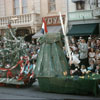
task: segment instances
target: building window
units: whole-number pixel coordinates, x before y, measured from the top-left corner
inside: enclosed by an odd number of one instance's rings
[[[100,0],[97,0],[97,7],[100,7]]]
[[[14,0],[14,14],[16,15],[23,14],[27,13],[27,0]]]
[[[76,10],[84,10],[85,2],[79,1],[77,2],[76,3]]]
[[[14,13],[15,15],[19,15],[20,13],[20,9],[19,0],[14,0]]]
[[[49,0],[49,12],[57,11],[56,10],[56,1],[54,0]]]
[[[27,13],[27,0],[22,0],[22,12],[23,14]]]

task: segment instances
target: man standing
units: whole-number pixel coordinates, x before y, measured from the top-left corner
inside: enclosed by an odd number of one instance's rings
[[[80,55],[80,62],[81,60],[80,65],[85,65],[87,68],[89,64],[88,63],[88,46],[83,38],[82,40],[81,38],[80,43],[78,46]]]

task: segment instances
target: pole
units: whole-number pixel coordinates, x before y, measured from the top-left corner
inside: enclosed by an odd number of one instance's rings
[[[68,29],[69,21],[69,13],[68,15],[69,11],[69,7],[68,3],[69,5],[69,0],[66,0],[66,5],[67,3],[66,7],[67,5],[66,9],[66,13],[65,24],[65,32],[68,33]]]
[[[61,12],[59,12],[61,24],[63,33],[65,39],[65,43],[66,53],[68,53],[69,59],[70,61],[72,57],[71,56],[71,52],[69,47],[68,38],[66,35],[66,34],[63,22],[61,14]],[[67,21],[66,20],[66,22],[67,22]],[[67,28],[66,27],[66,29],[67,29]]]

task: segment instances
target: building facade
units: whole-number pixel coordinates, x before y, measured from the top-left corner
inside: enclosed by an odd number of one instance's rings
[[[67,0],[68,6],[68,12],[69,18],[68,16],[69,24],[69,31],[73,25],[87,24],[91,24],[96,23],[98,24],[99,30],[100,30],[100,20],[99,16],[100,12],[99,14],[100,4],[100,0]],[[99,32],[100,35],[100,31]]]
[[[100,18],[99,20],[100,12],[100,0],[0,0],[0,33],[1,35],[4,31],[2,30],[6,29],[8,23],[11,22],[12,26],[18,29],[18,33],[20,34],[24,33],[21,31],[24,31],[25,33],[26,28],[29,32],[30,33],[36,33],[41,27],[42,21],[42,17],[45,17],[48,26],[55,26],[60,25],[59,14],[59,12],[61,12],[63,16],[64,21],[65,19],[66,11],[68,15],[68,19],[69,29],[75,24],[79,24],[96,23],[100,23]]]
[[[6,28],[8,23],[11,22],[12,27],[14,27],[18,29],[19,34],[23,34],[21,32],[26,29],[28,29],[30,33],[35,33],[40,29],[42,22],[42,17],[47,17],[51,18],[51,16],[59,16],[59,10],[64,16],[66,13],[66,0],[0,0],[0,34],[2,34],[4,29]]]

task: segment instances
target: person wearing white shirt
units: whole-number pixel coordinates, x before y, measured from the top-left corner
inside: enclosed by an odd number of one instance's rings
[[[85,65],[87,67],[89,65],[88,62],[88,46],[83,38],[82,40],[81,38],[81,41],[79,45],[78,46],[79,50],[80,60],[81,61],[80,65]]]

